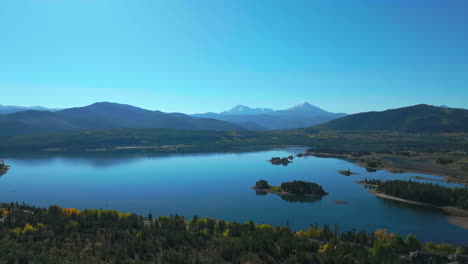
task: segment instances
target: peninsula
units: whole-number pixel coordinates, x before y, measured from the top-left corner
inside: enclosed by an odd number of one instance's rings
[[[445,187],[440,185],[427,183],[422,183],[411,181],[394,180],[383,182],[379,180],[367,180],[358,182],[358,183],[376,188],[368,191],[380,198],[418,205],[432,207],[440,209],[448,215],[448,220],[452,223],[468,230],[468,188]]]

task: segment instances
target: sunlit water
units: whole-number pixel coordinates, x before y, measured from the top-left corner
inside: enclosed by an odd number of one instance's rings
[[[332,230],[337,223],[340,232],[353,229],[371,231],[382,228],[405,235],[413,232],[421,241],[445,242],[468,245],[468,231],[448,223],[446,217],[436,209],[428,208],[380,199],[369,193],[362,185],[356,184],[357,180],[376,178],[383,180],[408,179],[415,173],[394,174],[383,171],[371,173],[346,161],[332,158],[305,157],[296,159],[288,166],[275,166],[266,161],[274,156],[282,157],[303,152],[302,149],[293,148],[257,152],[238,153],[178,155],[151,157],[146,156],[132,157],[74,157],[8,158],[7,163],[13,167],[8,173],[0,177],[0,202],[16,201],[43,207],[55,204],[65,207],[115,209],[145,215],[151,212],[154,216],[177,214],[190,218],[195,215],[243,222],[251,220],[272,225],[288,225],[294,229],[304,229],[311,225],[330,224]],[[320,200],[311,202],[289,202],[274,194],[258,195],[251,188],[258,179],[264,179],[273,185],[292,180],[312,181],[322,185],[329,194]],[[348,169],[362,175],[343,176],[336,171]],[[333,201],[344,201],[348,204],[337,204]]]

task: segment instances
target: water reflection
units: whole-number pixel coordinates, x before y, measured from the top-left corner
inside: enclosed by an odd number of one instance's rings
[[[224,155],[246,155],[246,154],[266,151],[272,149],[271,147],[257,148],[246,147],[244,148],[238,148],[224,151],[218,151],[199,153],[177,153],[173,154],[161,153],[148,153],[132,152],[128,153],[124,152],[91,152],[69,153],[55,152],[21,153],[14,153],[2,154],[8,157],[8,159],[13,159],[20,165],[36,166],[54,161],[62,163],[69,163],[72,165],[89,165],[98,168],[112,167],[118,165],[129,165],[137,162],[144,158],[168,160],[167,159],[183,157],[202,157],[206,158]],[[290,148],[286,148],[282,150],[289,154],[294,154],[300,151],[303,151],[303,148],[297,147],[292,147]]]
[[[384,206],[389,208],[394,207],[421,213],[431,213],[435,212],[443,214],[445,214],[445,212],[441,209],[436,207],[420,205],[402,202],[383,198],[379,197],[377,197],[383,204]]]
[[[319,201],[323,198],[319,196],[304,196],[286,195],[282,195],[280,196],[282,200],[292,203],[309,203]]]
[[[321,200],[323,198],[320,196],[301,196],[291,195],[287,195],[271,194],[273,195],[280,196],[282,200],[292,203],[309,203]],[[259,196],[265,196],[269,193],[267,192],[255,190],[256,195]]]

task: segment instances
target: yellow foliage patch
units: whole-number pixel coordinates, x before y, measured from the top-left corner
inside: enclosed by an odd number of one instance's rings
[[[322,233],[321,229],[320,229],[316,227],[310,227],[309,229],[305,230],[298,231],[296,234],[298,237],[305,238],[312,238],[319,239]]]
[[[33,227],[33,226],[28,223],[23,227],[25,228],[22,228],[18,227],[11,230],[11,232],[19,234],[21,234],[29,232],[33,232],[37,230],[37,229]]]
[[[318,250],[319,253],[323,253],[326,252],[329,246],[328,244],[324,244],[321,249]]]
[[[63,208],[62,211],[63,214],[69,216],[76,216],[81,214],[81,212],[75,208]]]
[[[23,229],[18,227],[13,229],[12,228],[11,232],[16,233],[22,233],[23,231]]]
[[[6,217],[9,213],[9,211],[8,210],[4,210],[2,213],[2,217]]]
[[[270,225],[264,224],[263,224],[261,226],[260,224],[260,229],[265,230],[269,230],[274,228]]]
[[[383,243],[388,243],[392,241],[395,237],[396,236],[395,233],[390,233],[385,229],[377,229],[374,233],[374,237],[378,242]]]
[[[36,230],[33,226],[28,223],[27,223],[23,229],[25,231],[23,232],[34,231]]]
[[[129,213],[119,212],[119,214],[118,212],[119,218],[123,219],[121,218],[127,218],[133,214]]]

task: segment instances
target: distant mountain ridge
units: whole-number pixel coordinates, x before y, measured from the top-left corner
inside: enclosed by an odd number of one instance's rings
[[[224,115],[257,115],[270,113],[274,111],[273,109],[265,108],[252,108],[242,105],[238,105],[233,108],[227,111],[222,112],[219,114]]]
[[[320,108],[310,104],[310,103],[305,102],[301,104],[300,104],[288,109],[275,111],[278,113],[295,112],[304,112],[304,113],[308,112],[312,112],[318,114],[325,114],[330,113]]]
[[[198,118],[183,114],[177,113],[165,113],[158,111],[152,111],[128,105],[114,103],[102,102],[83,107],[78,107],[61,110],[54,112],[30,110],[8,114],[0,115],[0,136],[53,132],[125,128],[171,128],[191,130],[228,130],[239,131],[246,130],[244,127],[224,121],[206,118]]]
[[[454,108],[440,107],[422,104],[377,112],[369,112],[354,114],[327,122],[310,128],[312,130],[322,129],[339,130],[362,130],[366,131],[383,130],[413,132],[468,132],[468,110]]]
[[[2,105],[0,105],[0,114],[8,114],[13,113],[30,110],[43,111],[52,111],[50,112],[61,110],[61,109],[48,108],[40,106],[32,106],[28,107],[22,106]]]
[[[191,116],[210,118],[227,121],[241,125],[251,130],[277,130],[302,128],[326,122],[333,119],[345,116],[347,115],[343,113],[331,113],[305,102],[291,108],[283,110],[275,110],[267,108],[251,108],[243,105],[239,105],[227,111],[219,113],[212,113],[196,114]]]
[[[278,130],[303,128],[305,132],[324,130],[376,131],[380,130],[410,132],[468,132],[468,110],[464,109],[450,108],[443,106],[432,106],[423,104],[377,112],[370,112],[348,115],[340,113],[331,113],[310,104],[304,103],[285,110],[274,110],[266,108],[252,108],[240,105],[222,113],[207,113],[192,116],[180,113],[169,113],[147,110],[129,105],[103,102],[81,107],[70,108],[52,112],[48,111],[29,110],[6,114],[0,114],[0,137],[27,134],[89,130],[139,128],[161,128],[191,130],[236,131],[255,130]]]

